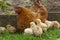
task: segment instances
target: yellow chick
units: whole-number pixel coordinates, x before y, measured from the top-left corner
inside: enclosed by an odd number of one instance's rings
[[[31,34],[32,35],[33,34],[33,30],[30,28],[26,28],[24,31],[25,34]]]
[[[60,25],[58,21],[50,21],[46,20],[45,23],[46,24],[48,25],[48,28],[60,28]]]
[[[53,27],[52,26],[52,21],[50,21],[46,20],[45,23],[48,27],[49,28]]]
[[[55,28],[60,28],[60,23],[57,21],[52,21],[52,27]]]
[[[12,26],[9,24],[7,25],[6,26],[7,30],[11,33],[12,33],[16,32],[16,28]]]
[[[30,26],[33,31],[33,34],[36,36],[40,36],[44,33],[43,32],[42,28],[35,24],[34,22],[30,22]]]
[[[0,27],[0,33],[5,33],[3,32],[7,29],[4,27]]]
[[[43,31],[47,31],[47,27],[48,28],[46,24],[41,22],[41,20],[40,19],[36,19],[35,21],[38,26],[42,28]]]

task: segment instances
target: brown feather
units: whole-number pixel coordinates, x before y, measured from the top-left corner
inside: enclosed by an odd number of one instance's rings
[[[19,29],[20,32],[23,32],[25,28],[29,28],[30,27],[30,22],[34,21],[35,19],[41,19],[42,22],[44,22],[45,20],[42,20],[40,14],[34,12],[30,10],[27,8],[22,6],[17,6],[14,8],[16,13],[18,13],[18,19],[17,19],[17,24],[18,26],[17,27]],[[18,11],[17,10],[18,10]],[[17,11],[17,12],[16,11]]]

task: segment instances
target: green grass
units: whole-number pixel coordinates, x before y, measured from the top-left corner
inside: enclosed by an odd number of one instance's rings
[[[49,29],[48,31],[44,33],[41,37],[37,37],[30,35],[25,35],[22,33],[23,34],[18,33],[12,34],[8,32],[4,33],[5,34],[0,34],[0,40],[60,40],[60,29],[55,29],[53,30]]]

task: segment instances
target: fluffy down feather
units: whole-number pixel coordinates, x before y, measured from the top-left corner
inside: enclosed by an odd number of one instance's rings
[[[60,28],[60,23],[57,21],[50,21],[46,20],[45,23],[46,24],[48,25],[48,28]]]
[[[57,21],[52,21],[52,28],[60,28],[60,23]]]
[[[30,22],[30,26],[33,31],[33,34],[36,36],[40,36],[44,33],[43,32],[42,28],[35,24],[34,22]]]
[[[45,23],[42,23],[40,19],[36,19],[35,21],[37,25],[43,29],[43,31],[47,31],[48,27]]]
[[[33,34],[33,30],[30,28],[26,28],[24,31],[25,34],[31,34],[32,35]]]
[[[49,28],[53,27],[52,26],[52,21],[50,21],[46,20],[45,23],[48,27]]]
[[[5,33],[3,32],[7,29],[4,27],[0,27],[0,33]]]
[[[6,26],[7,30],[11,33],[15,33],[16,32],[16,28],[12,26],[9,24],[7,25]]]

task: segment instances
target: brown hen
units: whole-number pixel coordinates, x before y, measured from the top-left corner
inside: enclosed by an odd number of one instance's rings
[[[36,19],[41,19],[42,22],[45,22],[45,19],[42,20],[42,18],[40,14],[41,13],[36,13],[32,11],[25,7],[21,6],[15,6],[14,9],[17,14],[18,14],[17,23],[18,26],[17,27],[20,32],[23,32],[25,28],[29,28],[30,26],[30,22],[34,21]]]

